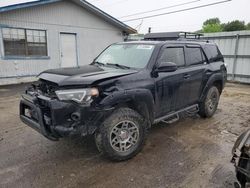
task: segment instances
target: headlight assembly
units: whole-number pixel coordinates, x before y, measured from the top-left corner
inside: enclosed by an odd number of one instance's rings
[[[61,90],[55,91],[56,94],[59,99],[59,100],[66,101],[70,101],[68,100],[74,101],[78,103],[85,104],[87,103],[88,105],[91,101],[92,103],[93,97],[100,95],[99,94],[99,92],[97,88],[87,88],[83,89],[73,89]]]

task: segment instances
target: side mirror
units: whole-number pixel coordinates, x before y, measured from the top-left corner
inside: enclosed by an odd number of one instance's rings
[[[176,64],[172,62],[161,62],[159,66],[157,67],[156,72],[173,72],[177,70],[178,68]]]

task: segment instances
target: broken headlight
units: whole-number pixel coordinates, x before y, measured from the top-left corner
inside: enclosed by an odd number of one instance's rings
[[[56,94],[59,99],[59,100],[66,101],[70,101],[68,100],[74,101],[78,103],[85,104],[87,103],[88,104],[92,102],[93,98],[99,95],[99,92],[97,88],[88,88],[84,89],[75,89],[59,90],[55,91]]]

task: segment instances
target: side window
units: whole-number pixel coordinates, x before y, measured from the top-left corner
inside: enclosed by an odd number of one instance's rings
[[[204,48],[203,48],[206,54],[209,61],[210,62],[224,61],[223,57],[217,46],[215,45],[207,44],[209,45],[205,45]]]
[[[159,61],[160,62],[172,62],[176,64],[178,66],[184,66],[185,64],[184,52],[184,48],[182,47],[169,47],[171,48],[167,48],[163,49],[163,50],[160,56]]]
[[[202,52],[200,47],[187,47],[186,49],[186,53],[188,58],[187,65],[193,65],[200,64],[204,63],[205,59],[205,58]]]

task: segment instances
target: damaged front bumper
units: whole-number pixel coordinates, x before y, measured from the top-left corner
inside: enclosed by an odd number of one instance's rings
[[[241,159],[244,160],[250,160],[250,130],[246,131],[248,132],[245,132],[241,135],[239,137],[236,141],[234,146],[232,150],[232,152],[233,156],[231,161],[234,165],[236,169],[236,172],[239,172],[243,174],[247,177],[250,178],[250,171],[241,167],[239,164],[239,162]],[[244,157],[242,156],[248,156],[248,158]]]
[[[82,106],[73,102],[69,101],[64,102],[41,95],[37,95],[33,96],[28,94],[23,94],[20,103],[20,118],[23,122],[37,131],[43,135],[47,138],[51,140],[57,140],[62,137],[78,134],[84,136],[89,134],[93,134],[97,128],[102,122],[104,117],[108,116],[112,111],[114,109],[101,109],[94,107],[87,106]]]

